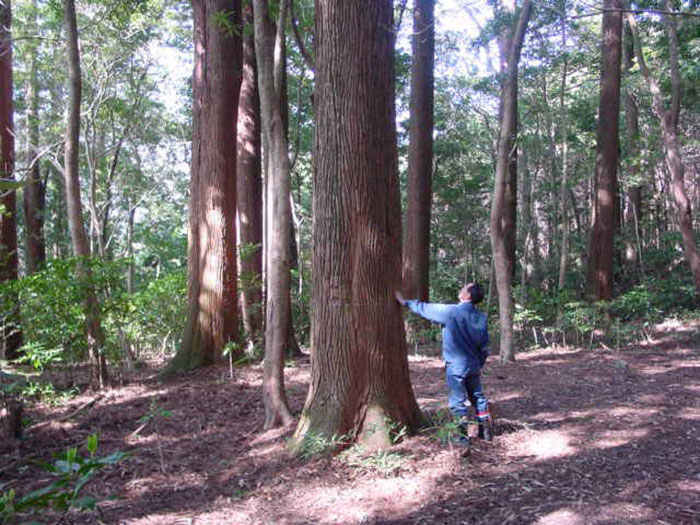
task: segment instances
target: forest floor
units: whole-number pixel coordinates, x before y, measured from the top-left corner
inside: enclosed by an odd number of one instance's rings
[[[484,382],[496,419],[497,434],[492,445],[475,440],[468,452],[439,441],[440,428],[429,429],[396,445],[389,453],[364,458],[345,454],[331,458],[291,459],[284,447],[292,429],[262,432],[261,366],[237,368],[231,381],[226,366],[200,370],[161,384],[148,368],[121,387],[108,390],[92,406],[65,420],[59,420],[96,396],[86,393],[61,406],[32,405],[27,414],[36,426],[22,439],[0,443],[0,481],[22,494],[47,484],[51,477],[32,461],[51,458],[49,453],[84,444],[89,433],[99,432],[100,454],[129,450],[128,459],[98,474],[85,491],[98,496],[102,515],[70,512],[62,523],[195,524],[409,523],[484,524],[526,523],[549,524],[700,524],[700,323],[670,321],[657,326],[648,341],[616,351],[605,349],[550,348],[521,353],[515,365],[500,365],[494,357],[485,370]],[[425,355],[410,357],[412,384],[422,410],[432,414],[446,406],[443,367],[434,348]],[[287,368],[286,381],[290,402],[296,414],[303,407],[308,381],[308,360]],[[153,406],[170,412],[156,416],[158,430],[139,421]]]

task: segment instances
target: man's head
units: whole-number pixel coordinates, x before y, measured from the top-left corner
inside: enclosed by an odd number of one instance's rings
[[[473,282],[465,285],[460,291],[459,296],[459,300],[463,302],[470,302],[474,304],[477,304],[483,301],[484,295],[478,283]]]

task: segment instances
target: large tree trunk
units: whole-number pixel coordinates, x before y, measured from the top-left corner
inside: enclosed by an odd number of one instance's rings
[[[500,357],[503,362],[515,361],[513,332],[513,302],[511,286],[513,269],[512,242],[514,235],[515,222],[512,216],[512,205],[515,198],[512,180],[512,164],[517,162],[517,154],[515,146],[517,130],[517,84],[518,64],[532,5],[530,0],[525,0],[521,9],[516,28],[510,43],[507,62],[507,69],[501,96],[501,118],[497,157],[496,175],[490,217],[491,240],[499,305],[499,315],[501,331],[500,342]]]
[[[69,228],[74,255],[85,258],[91,257],[83,222],[79,175],[79,159],[80,113],[82,90],[81,71],[75,5],[74,0],[64,0],[65,26],[67,41],[68,77],[68,96],[66,111],[66,129],[64,170]],[[100,318],[100,309],[97,296],[92,286],[86,286],[86,330],[88,351],[92,362],[92,374],[91,383],[94,388],[103,388],[108,382],[106,359],[104,351],[104,338]],[[84,260],[79,262],[77,269],[79,279],[89,284],[91,278],[89,264]]]
[[[617,192],[617,173],[619,138],[618,127],[620,99],[621,47],[622,23],[622,0],[605,0],[604,5],[602,37],[602,70],[601,74],[594,191],[592,222],[589,244],[589,249],[587,287],[589,295],[596,301],[613,299],[613,271],[614,239],[616,227]]]
[[[39,85],[37,71],[37,44],[29,40],[28,45],[28,77],[26,81],[26,95],[28,130],[28,146],[26,155],[28,170],[24,193],[24,205],[26,240],[26,264],[27,274],[31,274],[41,269],[46,259],[46,253],[44,232],[45,190],[41,177],[37,149],[39,145],[39,99],[38,95]],[[30,26],[28,30],[30,35],[36,27],[37,3],[33,0],[31,3]]]
[[[237,341],[237,274],[235,212],[236,204],[236,134],[239,93],[241,81],[242,55],[239,2],[235,0],[194,0],[193,4],[194,18],[195,63],[193,82],[193,129],[188,248],[188,316],[182,343],[176,355],[166,369],[166,373],[212,364],[219,360],[227,343]],[[220,22],[219,16],[226,16],[233,29]]]
[[[666,108],[660,85],[651,74],[646,63],[634,17],[630,14],[627,19],[633,34],[637,58],[641,70],[653,99],[653,109],[660,123],[666,156],[666,165],[671,177],[671,190],[676,207],[676,215],[684,246],[684,254],[691,270],[696,288],[700,294],[700,257],[693,229],[691,202],[685,190],[684,171],[681,149],[678,140],[678,122],[680,113],[681,93],[681,86],[678,56],[678,39],[675,19],[671,16],[665,16],[669,44],[671,97],[670,108]],[[672,5],[667,1],[665,10],[672,11]]]
[[[243,35],[243,75],[239,101],[237,139],[237,182],[238,186],[237,203],[237,212],[240,244],[241,310],[245,331],[249,341],[253,343],[260,339],[262,327],[262,247],[263,240],[262,217],[261,139],[260,116],[260,104],[257,83],[257,69],[253,28],[253,11],[251,2],[246,2],[243,16],[245,28]]]
[[[396,423],[415,429],[421,417],[410,382],[401,310],[393,295],[401,285],[401,230],[394,101],[394,43],[392,1],[376,0],[369,2],[348,2],[344,0],[316,0],[316,131],[314,149],[313,237],[315,241],[313,262],[311,384],[302,417],[295,434],[295,444],[300,445],[307,436],[352,436],[374,450],[390,445],[390,427]]]
[[[11,183],[15,180],[14,167],[13,80],[11,22],[12,18],[10,0],[0,2],[0,178]],[[17,215],[16,192],[15,188],[0,187],[0,257],[0,282],[18,279]],[[19,310],[16,301],[10,300],[16,304],[3,305],[2,311],[10,311],[10,316],[0,320],[2,327],[0,334],[1,354],[7,360],[15,359],[22,342],[22,334],[19,327]]]
[[[284,120],[282,110],[284,66],[282,52],[287,9],[287,1],[280,2],[279,17],[277,23],[271,20],[267,0],[254,0],[255,41],[263,132],[267,149],[266,154],[269,164],[266,199],[266,218],[268,224],[266,320],[265,335],[265,356],[263,382],[264,403],[266,412],[264,427],[268,429],[276,426],[291,424],[292,418],[284,388],[284,354],[289,338],[291,277],[290,272],[290,234],[291,212],[289,199],[290,187],[290,165]]]
[[[434,59],[434,12],[435,0],[416,0],[414,6],[414,19],[412,43],[413,47],[413,60],[411,72],[410,123],[409,132],[408,179],[405,245],[403,256],[403,288],[405,296],[425,301],[429,300],[430,228],[433,158]]]

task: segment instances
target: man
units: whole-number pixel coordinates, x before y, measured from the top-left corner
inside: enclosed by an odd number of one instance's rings
[[[492,441],[491,421],[487,402],[481,383],[480,372],[485,363],[490,351],[486,316],[474,307],[483,300],[483,293],[478,283],[469,283],[461,289],[458,296],[460,304],[437,304],[404,299],[400,291],[395,294],[398,302],[424,318],[443,325],[443,358],[446,368],[446,378],[449,391],[449,407],[454,417],[460,421],[460,444],[468,445],[469,441],[467,432],[468,410],[465,403],[467,398],[475,409],[478,422],[478,437],[487,441]]]

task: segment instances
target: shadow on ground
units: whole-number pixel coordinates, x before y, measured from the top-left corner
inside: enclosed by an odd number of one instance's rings
[[[225,367],[200,370],[163,384],[151,379],[109,391],[95,406],[66,421],[44,426],[19,442],[3,442],[0,481],[21,491],[35,489],[47,480],[44,472],[21,458],[47,459],[51,451],[84,441],[89,433],[99,432],[103,454],[126,449],[132,457],[100,477],[90,489],[104,500],[101,506],[107,523],[155,524],[160,523],[537,523],[541,524],[700,523],[700,395],[700,339],[697,325],[662,326],[650,343],[615,351],[552,348],[520,355],[516,365],[490,364],[483,377],[500,432],[493,445],[476,442],[467,455],[438,441],[435,429],[405,441],[384,457],[348,461],[340,458],[305,461],[289,458],[284,447],[290,430],[261,432],[264,410],[260,388],[260,366],[237,370],[232,382]],[[433,356],[411,358],[411,375],[416,396],[424,409],[432,412],[445,406],[442,364]],[[307,362],[287,370],[286,380],[291,405],[298,414],[303,405],[308,379]],[[140,429],[139,419],[154,405],[171,413],[159,419],[157,434],[152,424]],[[39,407],[32,415],[36,420],[71,412],[69,408]],[[65,523],[95,523],[95,515],[69,514]]]

